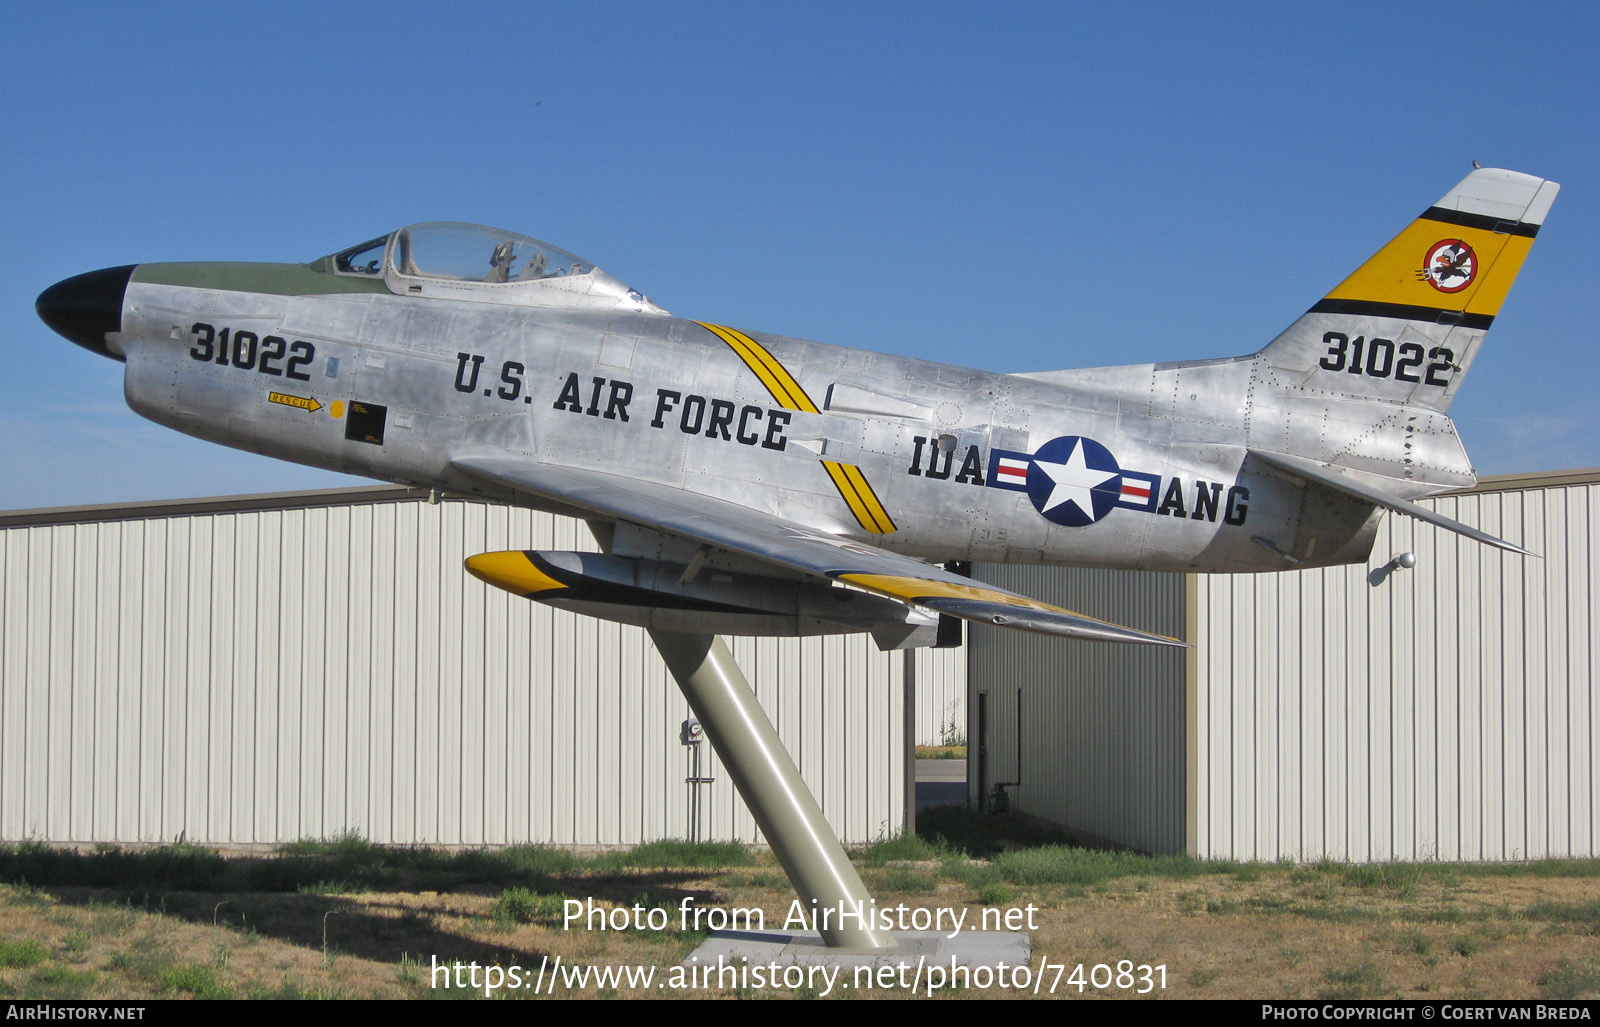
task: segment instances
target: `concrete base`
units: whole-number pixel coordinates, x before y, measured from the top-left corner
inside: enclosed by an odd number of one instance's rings
[[[893,967],[942,966],[948,970],[952,966],[972,968],[1027,965],[1031,955],[1031,937],[1027,933],[963,931],[951,937],[941,932],[894,932],[895,949],[841,949],[828,947],[817,932],[754,932],[716,931],[684,961],[686,966],[737,965],[743,961],[753,965],[807,965]]]

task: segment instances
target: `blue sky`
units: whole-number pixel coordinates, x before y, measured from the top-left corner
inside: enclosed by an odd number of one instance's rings
[[[0,340],[0,509],[330,486],[355,480],[222,449],[143,422],[121,403],[120,367],[57,338],[32,313],[37,292],[70,274],[130,262],[197,259],[308,260],[419,220],[471,220],[521,231],[586,256],[676,313],[761,330],[1007,371],[1233,355],[1258,349],[1479,162],[1551,177],[1565,187],[1452,413],[1481,474],[1600,465],[1595,317],[1579,303],[1600,224],[1599,13],[1582,5],[772,4],[19,4],[7,6],[0,307],[10,328]]]

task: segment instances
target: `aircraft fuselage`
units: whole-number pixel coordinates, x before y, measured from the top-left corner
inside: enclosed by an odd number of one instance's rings
[[[659,314],[509,306],[443,298],[421,299],[372,290],[294,294],[299,267],[275,265],[140,265],[127,289],[120,339],[128,403],[146,417],[201,438],[323,468],[499,499],[512,498],[448,468],[453,456],[487,450],[643,479],[771,512],[820,530],[925,559],[1060,563],[1168,570],[1281,569],[1290,551],[1302,565],[1365,559],[1376,519],[1371,508],[1248,462],[1246,449],[1261,435],[1283,437],[1291,412],[1262,418],[1251,392],[1260,371],[1247,359],[1058,372],[1038,377],[998,374],[709,325]],[[1326,439],[1338,402],[1319,397],[1314,427]],[[181,284],[194,266],[211,269],[201,284]],[[1048,464],[1055,477],[1028,474],[1029,461]],[[1345,419],[1371,433],[1369,416]]]
[[[411,226],[307,264],[150,264],[93,271],[48,287],[35,305],[44,322],[75,343],[126,362],[126,398],[144,416],[202,438],[312,465],[570,514],[588,520],[605,555],[507,550],[467,557],[465,569],[490,584],[541,602],[663,630],[759,634],[867,630],[886,648],[940,643],[934,621],[947,617],[1075,638],[1183,644],[1041,602],[931,564],[959,561],[1066,564],[1172,571],[1266,571],[1365,561],[1381,510],[1393,510],[1511,553],[1531,551],[1413,500],[1476,481],[1447,413],[1559,190],[1555,183],[1510,170],[1477,168],[1260,350],[1244,357],[1005,375],[832,346],[674,317],[587,260],[536,239],[482,226],[437,222]]]

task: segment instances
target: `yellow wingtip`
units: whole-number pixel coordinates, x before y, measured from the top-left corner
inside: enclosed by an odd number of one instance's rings
[[[489,584],[521,596],[556,589],[565,589],[566,585],[541,571],[524,551],[501,551],[475,555],[464,560],[464,567],[471,574]]]

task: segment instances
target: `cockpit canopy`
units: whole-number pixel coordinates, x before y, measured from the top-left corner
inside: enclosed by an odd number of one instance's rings
[[[591,309],[621,308],[653,313],[666,312],[588,261],[547,243],[503,230],[461,223],[436,222],[414,225],[337,253],[331,258],[332,270],[338,274],[382,279],[394,294],[431,296],[531,306],[573,306]]]

